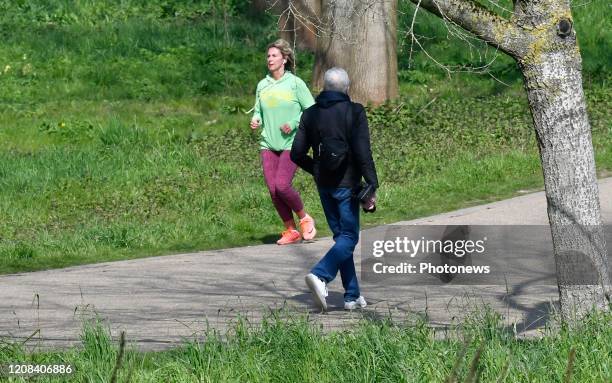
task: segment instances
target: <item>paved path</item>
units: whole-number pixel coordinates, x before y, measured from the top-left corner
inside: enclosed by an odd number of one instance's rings
[[[26,338],[38,329],[40,333],[27,344],[45,347],[65,347],[78,343],[83,318],[89,318],[95,313],[107,321],[114,337],[125,329],[129,341],[142,349],[161,349],[177,345],[185,339],[201,333],[208,326],[224,331],[241,314],[255,323],[272,308],[290,307],[294,312],[311,313],[310,318],[328,329],[342,328],[363,318],[384,318],[390,315],[397,320],[410,320],[425,313],[433,325],[444,326],[460,318],[473,307],[486,303],[503,313],[509,326],[515,324],[519,332],[533,331],[545,322],[551,302],[558,300],[555,286],[516,286],[506,295],[506,286],[384,286],[362,283],[362,290],[371,305],[362,313],[342,311],[341,286],[337,278],[330,286],[330,312],[326,314],[315,313],[303,277],[315,262],[331,245],[331,238],[323,238],[314,242],[291,246],[263,245],[107,263],[30,273],[0,276],[0,337]],[[498,202],[405,222],[399,224],[497,224],[546,225],[547,221],[544,193],[538,192]],[[600,193],[604,222],[612,224],[612,178],[600,180]]]

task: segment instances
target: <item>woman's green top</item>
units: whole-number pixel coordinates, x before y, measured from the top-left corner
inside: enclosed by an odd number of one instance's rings
[[[278,81],[269,75],[258,83],[256,93],[253,119],[258,118],[261,123],[261,135],[260,148],[277,151],[290,150],[292,145],[303,110],[314,104],[314,100],[304,81],[287,70]],[[291,127],[291,132],[287,135],[279,129],[286,123]]]

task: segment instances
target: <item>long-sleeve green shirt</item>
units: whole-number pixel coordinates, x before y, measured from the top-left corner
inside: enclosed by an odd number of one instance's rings
[[[290,150],[298,127],[302,111],[314,104],[314,100],[304,81],[287,70],[279,80],[275,80],[269,75],[258,83],[256,93],[253,119],[259,119],[261,123],[261,135],[260,148],[278,151],[283,150]],[[291,132],[286,134],[279,129],[286,123],[291,127]]]

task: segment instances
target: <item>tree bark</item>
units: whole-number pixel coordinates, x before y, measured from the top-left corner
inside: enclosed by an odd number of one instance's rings
[[[320,14],[321,4],[321,0],[256,0],[251,3],[251,7],[254,12],[263,12],[268,11],[278,16],[278,20],[277,24],[280,37],[300,49],[314,52],[316,48],[317,32],[317,21]]]
[[[529,33],[514,23],[499,16],[480,5],[469,0],[410,0],[414,3],[419,5],[428,11],[442,18],[450,21],[460,26],[483,40],[515,58],[519,57],[525,54],[531,37]]]
[[[316,51],[318,22],[321,14],[321,0],[295,0],[296,13],[294,15],[294,25],[296,37],[296,40],[300,49],[307,50],[314,53]]]
[[[313,88],[320,90],[323,86],[323,75],[326,70],[335,66],[345,68],[351,80],[349,94],[353,100],[363,103],[379,104],[398,95],[397,69],[397,23],[396,18],[397,0],[364,1],[336,0],[323,1],[321,10],[323,26],[317,45],[313,75]]]
[[[522,72],[540,151],[557,274],[562,317],[571,323],[594,309],[607,310],[610,306],[610,277],[599,202],[599,197],[590,127],[582,85],[581,61],[568,0],[516,0],[513,20],[506,20],[468,0],[423,0],[419,3],[429,11],[453,22],[515,58]],[[419,0],[410,0],[416,4]]]
[[[267,10],[268,6],[268,1],[266,0],[251,0],[250,5],[250,12],[253,14],[262,14]]]
[[[352,47],[353,41],[349,39],[352,34],[352,12],[355,10],[350,1],[331,1],[323,0],[321,10],[322,22],[320,33],[316,48],[312,83],[314,90],[321,90],[323,87],[323,77],[326,70],[334,66],[341,67],[347,70],[352,79],[351,73],[348,70],[351,64],[350,57],[353,51]]]
[[[522,71],[540,150],[557,273],[562,314],[565,319],[578,319],[594,308],[605,309],[609,306],[610,277],[608,272],[607,255],[600,210],[599,197],[590,127],[582,85],[582,65],[568,1],[557,0],[545,2],[525,1],[516,4],[517,23],[530,29],[533,39],[526,54],[517,61]]]

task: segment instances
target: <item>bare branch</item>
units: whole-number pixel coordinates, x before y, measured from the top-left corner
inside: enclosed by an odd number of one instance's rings
[[[412,19],[410,28],[408,33],[410,34],[411,38],[410,52],[409,57],[409,61],[407,62],[412,63],[413,47],[416,39],[414,32],[414,26],[417,14],[420,7],[421,0],[418,0],[418,2],[416,5],[415,11]]]
[[[479,37],[489,44],[495,47],[517,59],[519,59],[526,54],[531,37],[529,33],[514,23],[501,17],[482,6],[470,0],[409,0],[412,2],[421,6],[428,11],[455,24]]]

